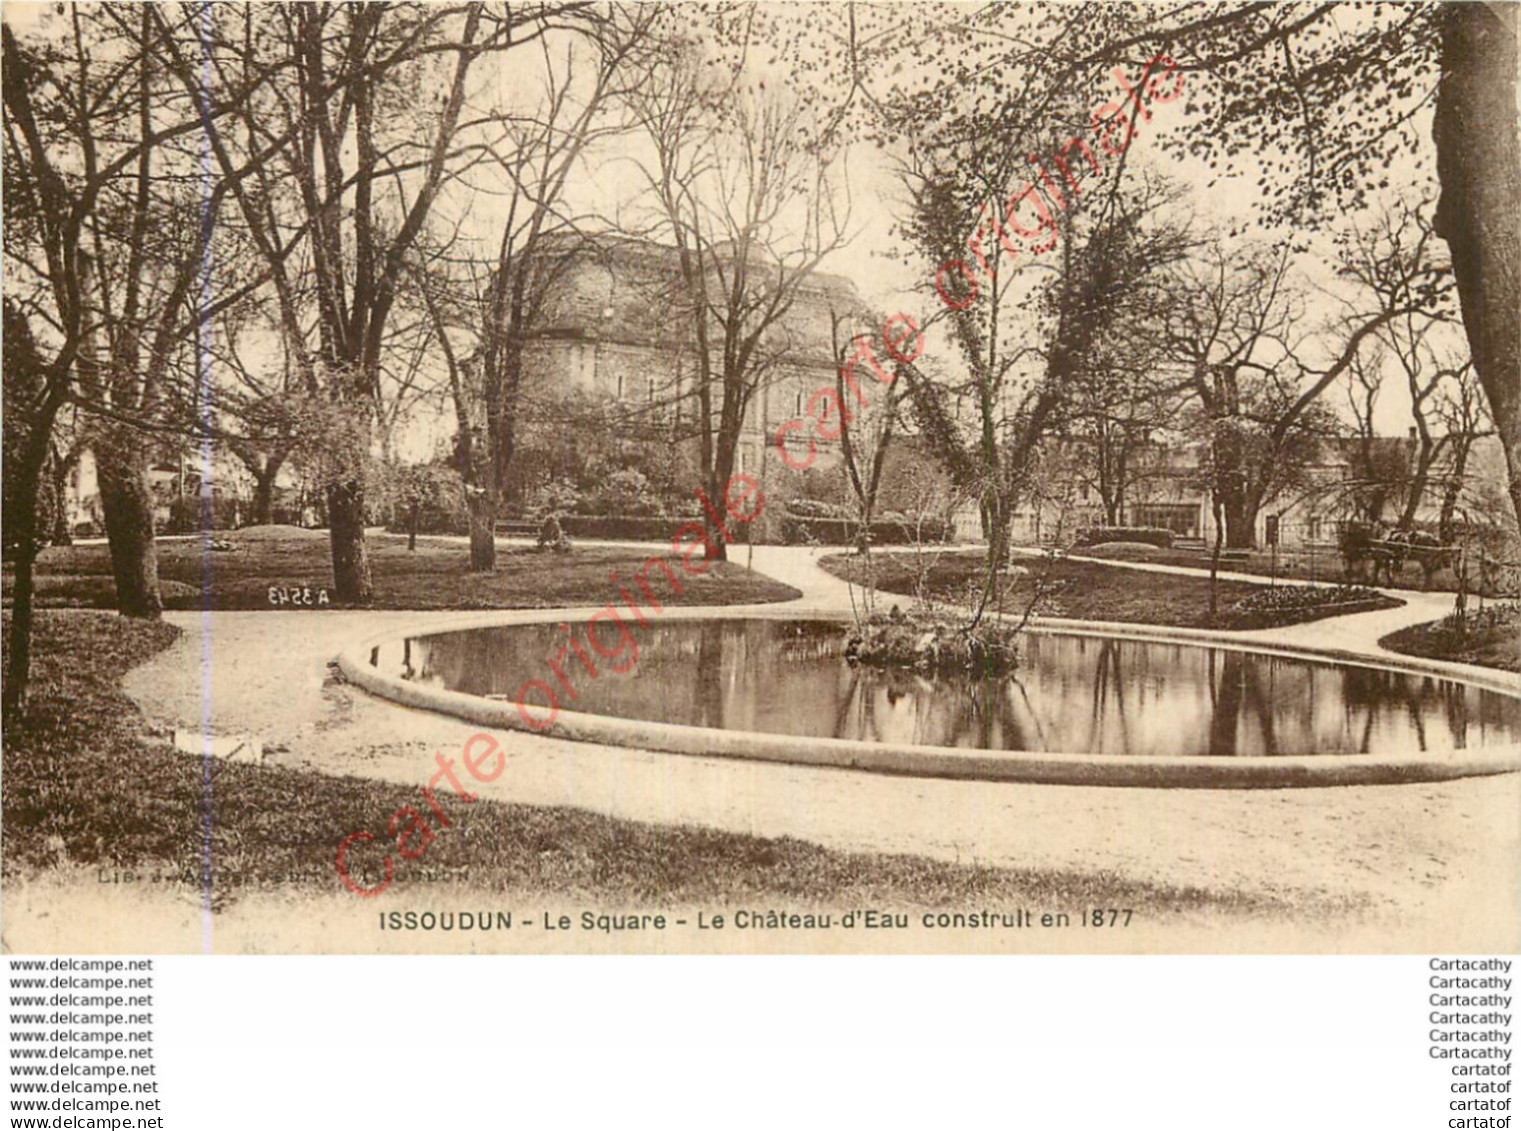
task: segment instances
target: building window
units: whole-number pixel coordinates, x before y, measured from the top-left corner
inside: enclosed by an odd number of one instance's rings
[[[795,417],[801,418],[803,414],[803,395],[800,391],[795,394]]]
[[[651,377],[647,379],[647,399],[650,404],[654,404],[656,400],[656,382],[655,378]]]
[[[1322,520],[1320,516],[1312,515],[1307,519],[1307,535],[1310,540],[1314,541],[1318,541],[1322,539]]]
[[[623,400],[625,396],[625,379],[624,374],[620,371],[616,377],[616,399]]]

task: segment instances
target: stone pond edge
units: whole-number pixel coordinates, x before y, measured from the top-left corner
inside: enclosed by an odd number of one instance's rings
[[[1430,782],[1521,771],[1521,742],[1442,756],[1393,757],[1368,755],[1213,758],[1205,756],[1135,756],[979,750],[790,736],[660,723],[562,710],[546,728],[528,727],[513,704],[421,685],[384,674],[368,663],[371,649],[411,636],[477,628],[584,621],[599,607],[500,611],[442,618],[407,629],[393,628],[355,643],[337,656],[338,667],[351,683],[382,699],[494,728],[563,739],[693,756],[742,759],[885,774],[1040,784],[1152,788],[1249,789],[1322,787]],[[1316,649],[1251,638],[1252,634],[1149,625],[1031,618],[1030,629],[1050,634],[1107,637],[1155,643],[1182,643],[1440,677],[1521,699],[1521,678],[1464,665],[1393,654],[1375,656],[1338,649]],[[753,619],[846,621],[841,613],[771,605],[667,608],[660,620]]]

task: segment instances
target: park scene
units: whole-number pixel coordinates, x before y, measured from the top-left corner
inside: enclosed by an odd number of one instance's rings
[[[1115,5],[260,3],[7,4],[4,11],[3,942],[17,951],[1501,951],[1521,939],[1521,156],[1516,9],[1482,4]]]

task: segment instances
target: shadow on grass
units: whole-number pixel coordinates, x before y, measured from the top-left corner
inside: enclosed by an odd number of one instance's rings
[[[488,574],[470,572],[468,546],[438,538],[419,538],[415,551],[408,551],[405,536],[374,533],[367,540],[374,587],[373,608],[404,610],[526,608],[601,604],[618,599],[613,572],[626,582],[650,557],[667,557],[684,591],[661,599],[675,605],[728,605],[796,600],[800,591],[731,562],[705,563],[701,573],[687,571],[668,549],[581,545],[568,555],[550,555],[526,546],[499,544],[497,570]],[[270,527],[218,534],[218,544],[231,548],[209,549],[195,540],[158,543],[157,550],[163,599],[170,609],[261,610],[315,607],[321,592],[323,607],[340,607],[326,591],[333,585],[327,533],[291,527]],[[37,599],[40,607],[115,608],[109,551],[105,545],[50,547],[40,556],[37,568]],[[286,597],[294,590],[303,593],[304,601],[293,606]],[[12,579],[7,571],[3,586],[8,603]]]

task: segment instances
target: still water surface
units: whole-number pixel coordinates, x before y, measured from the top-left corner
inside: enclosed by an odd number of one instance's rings
[[[632,630],[638,654],[612,624],[597,626],[608,659],[584,645],[585,625],[573,627],[598,675],[593,678],[573,653],[561,657],[562,669],[576,696],[572,701],[549,668],[567,640],[555,625],[498,627],[417,637],[376,651],[371,660],[397,675],[447,689],[515,701],[526,679],[557,688],[562,709],[668,723],[898,744],[1122,755],[1277,755],[1441,752],[1521,741],[1521,700],[1435,677],[1196,646],[1030,633],[1024,638],[1020,670],[1010,677],[982,680],[850,667],[842,658],[844,630],[832,623],[730,619],[658,623]],[[545,716],[545,692],[534,688],[522,694],[535,718]]]

